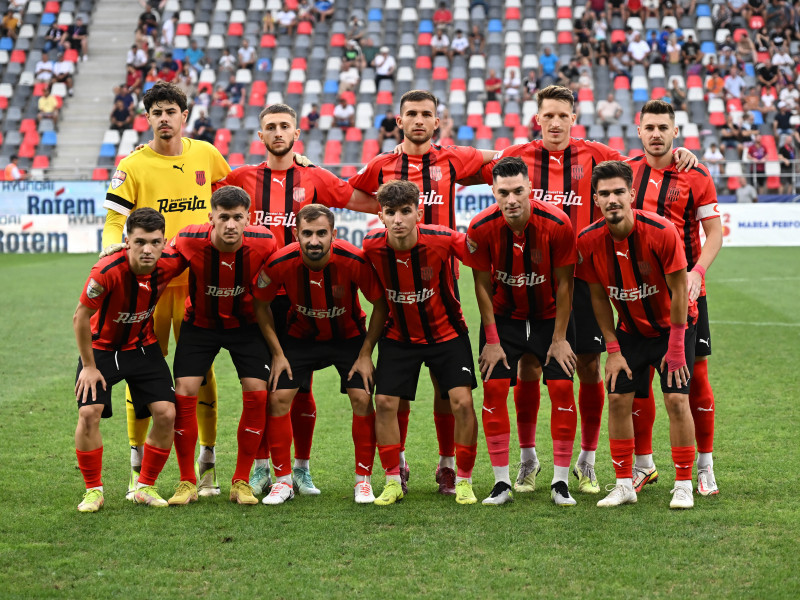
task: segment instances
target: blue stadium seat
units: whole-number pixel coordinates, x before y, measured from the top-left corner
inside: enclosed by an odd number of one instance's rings
[[[706,41],[701,43],[701,51],[704,55],[711,54],[716,54],[716,44],[712,41]]]
[[[182,48],[173,48],[172,51],[173,59],[177,61],[183,61],[185,57],[185,50]]]
[[[101,145],[99,156],[106,158],[110,157],[112,158],[116,156],[116,146],[113,144],[106,143]]]
[[[712,16],[710,6],[707,4],[698,4],[696,8],[696,17],[702,17],[706,16],[708,17]]]
[[[336,80],[326,80],[323,89],[323,93],[328,94],[337,94],[339,90],[339,82]]]
[[[459,127],[457,135],[457,140],[470,141],[474,139],[474,133],[473,128],[465,125]]]
[[[753,124],[757,126],[760,126],[764,124],[763,115],[760,111],[754,110],[750,111],[749,111],[753,118]]]
[[[269,58],[262,58],[257,61],[256,66],[256,70],[260,72],[267,72],[271,71],[272,67],[271,62]]]
[[[632,98],[634,102],[647,102],[650,98],[650,92],[646,89],[634,89],[632,92]]]
[[[502,21],[498,19],[491,19],[488,24],[487,30],[489,33],[498,32],[502,32],[503,28]]]
[[[370,9],[368,16],[368,21],[379,22],[383,21],[383,11],[379,8]]]
[[[42,145],[49,146],[53,146],[57,145],[57,135],[55,131],[45,131],[42,135],[40,140]]]
[[[420,33],[433,33],[434,29],[433,22],[430,20],[426,19],[420,21],[418,31]]]
[[[8,37],[0,38],[0,50],[4,50],[9,51],[13,50],[14,42],[12,38]]]
[[[749,77],[755,77],[755,70],[754,65],[750,62],[746,62],[745,64],[744,62],[744,67],[745,75]]]

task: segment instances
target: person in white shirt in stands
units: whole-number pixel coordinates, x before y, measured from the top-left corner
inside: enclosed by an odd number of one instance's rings
[[[383,46],[373,62],[375,67],[376,79],[376,86],[380,85],[381,80],[386,79],[394,79],[394,76],[397,64],[393,56],[389,54],[389,49],[387,46]]]
[[[724,161],[724,157],[720,150],[715,142],[712,142],[706,149],[702,159],[714,181],[716,185],[719,185],[719,180],[721,173],[721,165]]]
[[[42,52],[41,60],[36,63],[35,70],[35,77],[37,82],[48,82],[52,79],[55,63],[49,59],[47,52]]]
[[[464,35],[462,29],[457,29],[454,34],[454,38],[451,43],[450,48],[451,52],[451,56],[457,56],[455,55],[466,56],[469,46],[469,40]]]

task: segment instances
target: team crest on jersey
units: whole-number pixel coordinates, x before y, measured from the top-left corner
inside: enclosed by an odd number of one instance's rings
[[[430,176],[433,181],[440,181],[442,178],[442,171],[440,166],[429,166],[429,172]]]
[[[202,170],[201,171],[197,171],[195,172],[197,185],[201,186],[205,186],[206,180],[205,172],[206,171]]]
[[[640,274],[646,276],[650,275],[651,271],[652,271],[650,263],[646,261],[638,261],[638,267]]]
[[[478,244],[468,236],[466,236],[466,243],[470,254],[474,254],[477,250],[478,248]]]
[[[429,266],[425,266],[420,269],[421,278],[426,281],[432,280],[434,273],[433,268]]]
[[[345,294],[345,287],[341,285],[333,285],[332,288],[332,294],[334,298],[343,298]]]
[[[93,299],[99,297],[105,291],[104,287],[99,284],[92,278],[90,278],[87,287],[86,291],[88,298]]]
[[[122,185],[126,179],[127,176],[125,172],[120,170],[116,170],[113,175],[111,181],[111,185],[112,189],[116,189]]]
[[[668,202],[678,202],[680,197],[680,191],[677,187],[673,187],[668,189],[666,198]]]
[[[536,248],[532,248],[530,251],[530,256],[533,263],[539,264],[542,260],[542,253],[540,249]]]
[[[271,282],[271,280],[262,269],[259,274],[257,281],[257,287],[261,289],[266,288]]]
[[[301,203],[305,201],[305,188],[301,187],[297,187],[293,189],[293,201],[296,203]]]
[[[583,178],[584,174],[582,165],[573,165],[571,168],[571,176],[573,180],[579,180]]]

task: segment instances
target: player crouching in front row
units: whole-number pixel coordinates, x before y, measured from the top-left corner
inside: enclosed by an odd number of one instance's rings
[[[694,426],[689,405],[689,381],[694,361],[696,302],[689,302],[685,254],[678,230],[670,221],[654,213],[633,209],[632,169],[627,163],[607,160],[594,168],[592,174],[594,198],[604,217],[583,230],[578,237],[578,276],[589,283],[594,313],[605,338],[608,352],[605,377],[609,393],[609,432],[611,456],[616,474],[616,485],[607,497],[598,502],[598,506],[615,506],[638,501],[632,480],[634,441],[632,408],[635,390],[648,382],[650,364],[659,369],[666,408],[670,419],[670,439],[677,478],[669,508],[684,509],[693,508],[692,485],[692,470],[694,458]],[[620,316],[615,330],[609,298]]]
[[[75,389],[79,412],[75,438],[78,462],[87,490],[77,509],[81,512],[97,512],[104,504],[101,474],[103,447],[99,425],[101,419],[112,416],[111,398],[113,385],[124,379],[129,385],[137,418],[153,417],[153,424],[145,443],[141,470],[134,494],[135,502],[163,508],[168,504],[157,492],[154,484],[168,457],[172,446],[175,411],[171,374],[158,345],[153,329],[152,315],[157,301],[171,279],[182,272],[186,266],[177,254],[165,250],[165,224],[163,216],[151,208],[141,208],[131,213],[126,224],[127,238],[124,252],[105,257],[93,267],[73,319],[74,329],[80,354]]]
[[[355,503],[372,503],[374,499],[370,480],[375,453],[375,415],[372,403],[372,377],[374,369],[371,354],[383,330],[388,310],[377,276],[361,250],[344,241],[336,239],[333,212],[322,204],[304,206],[297,214],[294,235],[297,241],[283,248],[270,258],[259,275],[254,289],[256,317],[272,352],[271,389],[267,422],[267,432],[276,481],[263,503],[269,505],[281,504],[294,497],[290,459],[292,432],[290,409],[301,385],[309,385],[314,371],[333,365],[341,376],[341,391],[348,394],[352,407],[352,436],[355,449],[356,477],[354,492]],[[270,305],[282,287],[290,303],[283,339],[278,338]],[[359,303],[358,290],[374,305],[367,331],[366,316]]]

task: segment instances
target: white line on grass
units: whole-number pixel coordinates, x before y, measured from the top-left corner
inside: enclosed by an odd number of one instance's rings
[[[710,281],[714,283],[740,283],[747,282],[770,281],[795,281],[800,280],[800,277],[762,277],[760,278],[729,278],[711,279]]]
[[[800,327],[800,323],[776,322],[758,322],[736,321],[719,321],[713,320],[709,323],[716,325],[740,325],[762,327]]]

